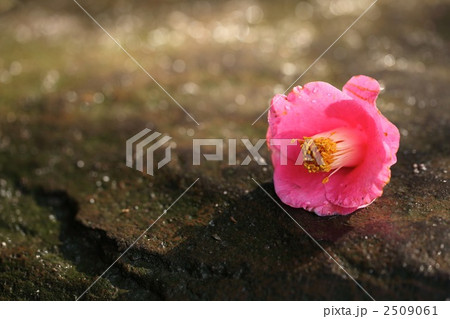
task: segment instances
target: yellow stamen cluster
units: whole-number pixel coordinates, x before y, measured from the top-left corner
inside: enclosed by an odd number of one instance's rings
[[[312,138],[305,137],[302,143],[302,147],[306,146],[303,156],[303,164],[306,169],[311,173],[322,172],[329,172],[331,169],[331,165],[335,159],[335,154],[337,151],[337,146],[336,142],[329,138],[321,137],[316,138],[312,140],[313,143],[310,142]]]

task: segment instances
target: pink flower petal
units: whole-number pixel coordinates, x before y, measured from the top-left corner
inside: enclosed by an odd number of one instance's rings
[[[333,119],[327,121],[323,121],[327,109],[329,105],[343,99],[348,98],[344,93],[327,83],[323,82],[311,82],[302,87],[297,86],[293,90],[287,97],[283,95],[277,95],[272,99],[271,106],[269,113],[269,127],[270,137],[275,138],[301,138],[304,136],[311,136],[320,132],[329,130],[343,124],[341,120]]]
[[[362,75],[352,77],[343,87],[343,92],[357,100],[363,101],[375,106],[375,102],[380,90],[379,83],[375,80],[369,77]]]
[[[288,148],[287,165],[280,165],[280,147],[272,145],[272,162],[274,166],[274,183],[276,192],[283,202],[293,207],[300,207],[314,212],[319,215],[348,214],[359,208],[367,206],[382,194],[383,187],[390,181],[390,166],[396,162],[396,155],[399,145],[399,131],[377,110],[375,102],[379,92],[379,85],[377,81],[365,76],[355,76],[343,87],[343,92],[324,82],[313,82],[302,87],[296,87],[288,96],[278,95],[273,98],[269,115],[269,126],[267,137],[269,144],[271,139],[301,139],[315,135],[328,134],[333,130],[343,130],[350,129],[358,135],[358,140],[365,141],[366,147],[349,149],[356,150],[363,158],[353,162],[347,161],[351,167],[339,167],[327,180],[323,179],[332,173],[325,171],[311,173],[302,165],[296,165],[295,161],[299,155],[302,146],[292,146]]]
[[[348,117],[348,119],[356,117],[361,119],[365,126],[365,131],[368,137],[368,140],[365,159],[360,165],[352,169],[342,169],[334,175],[325,186],[326,194],[327,199],[332,203],[344,207],[364,207],[368,205],[381,195],[384,187],[390,180],[390,166],[396,162],[395,154],[398,150],[399,133],[397,128],[391,123],[379,112],[374,103],[378,93],[379,87],[378,83],[374,80],[364,76],[358,76],[352,78],[344,87],[344,91],[348,93],[347,87],[355,90],[358,97],[354,100],[360,104],[360,110],[352,109],[351,111],[352,117]],[[367,99],[359,98],[364,95]],[[370,90],[364,86],[369,86]]]
[[[275,167],[274,176],[274,184],[277,195],[281,198],[284,203],[292,207],[301,208],[312,211],[321,216],[326,216],[338,214],[344,215],[352,212],[357,208],[350,208],[340,207],[332,204],[326,199],[322,180],[326,177],[326,173],[311,174],[302,166],[295,165],[291,160],[288,165],[279,165]],[[279,152],[272,152],[272,162],[279,162]]]

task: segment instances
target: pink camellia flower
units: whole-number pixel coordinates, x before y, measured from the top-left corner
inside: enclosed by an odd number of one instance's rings
[[[366,207],[382,194],[383,187],[390,181],[390,167],[395,163],[400,137],[398,129],[381,114],[375,103],[380,87],[377,81],[369,77],[361,75],[352,77],[345,85],[342,91],[324,82],[310,82],[303,87],[297,86],[288,96],[276,95],[272,100],[269,115],[269,126],[266,139],[272,152],[272,161],[274,168],[274,184],[276,193],[284,203],[293,207],[300,207],[321,216],[349,214],[360,208]]]

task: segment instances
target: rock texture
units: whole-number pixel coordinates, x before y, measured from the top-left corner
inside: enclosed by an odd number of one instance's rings
[[[144,3],[124,1],[81,3],[201,124],[197,125],[73,3],[58,4],[8,1],[0,7],[0,192],[0,300],[75,300],[196,178],[200,179],[82,298],[88,300],[236,300],[367,300],[371,299],[253,182],[252,177],[274,197],[271,166],[230,166],[223,162],[206,162],[192,167],[192,138],[264,138],[267,127],[265,115],[253,125],[275,92],[283,91],[370,5],[369,1],[257,1]],[[296,83],[323,80],[340,87],[354,74],[365,74],[376,78],[385,86],[377,105],[400,130],[402,138],[396,166],[383,196],[367,208],[345,217],[320,218],[304,210],[282,207],[377,300],[444,300],[450,297],[449,166],[449,142],[450,5],[449,1],[413,1],[404,2],[380,1]],[[173,161],[151,177],[125,166],[125,141],[145,127],[173,136]],[[248,153],[242,145],[238,146],[238,159],[243,160]],[[261,153],[268,160],[265,148]]]

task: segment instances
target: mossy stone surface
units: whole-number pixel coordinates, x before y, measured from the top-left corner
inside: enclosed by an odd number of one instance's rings
[[[402,136],[397,165],[392,167],[392,177],[382,196],[369,206],[350,215],[322,218],[300,209],[284,208],[317,242],[313,242],[254,182],[253,177],[275,198],[270,165],[229,166],[224,162],[204,162],[199,166],[192,166],[192,138],[264,138],[267,127],[266,115],[251,125],[268,106],[270,97],[283,91],[370,5],[369,1],[194,2],[186,1],[155,2],[101,1],[82,4],[201,125],[197,126],[118,46],[73,3],[7,1],[0,9],[0,300],[74,300],[199,177],[198,182],[81,298],[87,300],[370,300],[367,296],[317,244],[323,246],[376,300],[443,300],[449,297],[450,275],[450,208],[448,184],[450,126],[448,79],[450,73],[449,20],[450,5],[444,1],[411,1],[407,2],[380,1],[295,84],[321,80],[341,88],[352,75],[365,74],[378,79],[384,88],[377,102],[382,113],[399,127]],[[150,176],[125,166],[125,141],[145,127],[173,137],[172,162]],[[242,161],[247,155],[244,145],[238,144],[238,159]],[[269,162],[269,152],[263,147],[260,154]]]

